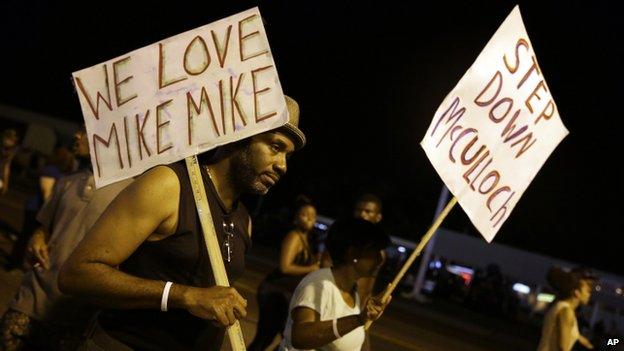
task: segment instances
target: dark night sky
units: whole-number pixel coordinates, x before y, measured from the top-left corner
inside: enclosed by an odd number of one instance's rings
[[[313,197],[323,215],[339,216],[345,213],[356,195],[364,190],[379,194],[385,202],[385,225],[392,233],[417,240],[431,222],[442,182],[418,145],[443,97],[453,88],[516,3],[509,1],[477,1],[439,2],[435,5],[384,1],[370,3],[362,1],[332,2],[279,0],[259,3],[284,91],[298,100],[302,109],[302,125],[310,144],[292,159],[286,179],[266,198],[267,209],[289,201],[300,191]],[[623,92],[621,81],[623,31],[620,12],[606,2],[561,1],[555,2],[520,2],[522,14],[537,57],[570,135],[557,148],[537,176],[494,241],[624,274],[621,218],[624,176],[617,163],[621,162],[619,129]],[[168,2],[162,6],[130,7],[127,1],[84,2],[83,7],[24,0],[3,2],[0,6],[1,66],[0,102],[80,122],[82,116],[70,82],[71,73],[165,38],[249,8],[256,2]],[[446,221],[444,226],[478,236],[464,213],[457,207]]]

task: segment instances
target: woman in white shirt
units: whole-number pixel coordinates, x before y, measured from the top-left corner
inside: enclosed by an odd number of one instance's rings
[[[558,295],[557,299],[545,316],[542,331],[542,335],[538,347],[538,351],[570,351],[578,340],[586,349],[593,349],[592,343],[579,332],[577,319],[574,311],[581,305],[587,305],[591,297],[592,285],[592,279],[585,277],[579,272],[567,272],[557,267],[549,271],[547,278],[548,282],[557,290]]]
[[[294,293],[289,306],[289,315],[284,332],[284,338],[279,349],[288,351],[313,349],[324,350],[360,350],[365,338],[364,324],[368,321],[374,321],[380,317],[389,300],[381,302],[381,294],[371,298],[367,301],[365,308],[361,311],[356,282],[359,278],[375,276],[384,260],[384,251],[390,242],[388,236],[376,225],[361,219],[349,219],[335,222],[329,230],[326,246],[333,262],[333,267],[321,269],[307,275],[298,286]]]

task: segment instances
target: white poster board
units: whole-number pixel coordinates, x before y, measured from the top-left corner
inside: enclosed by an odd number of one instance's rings
[[[518,5],[516,6],[496,32],[473,64],[439,107],[421,144],[431,162],[451,192],[455,195],[472,222],[488,242],[492,240],[505,221],[536,174],[557,145],[568,133],[560,118],[557,107],[549,89],[524,26]]]
[[[167,164],[283,125],[289,120],[281,86],[258,8],[254,8],[169,38],[91,67],[73,73],[74,82],[81,106],[87,130],[95,179],[98,188],[123,179],[137,175],[158,164]]]

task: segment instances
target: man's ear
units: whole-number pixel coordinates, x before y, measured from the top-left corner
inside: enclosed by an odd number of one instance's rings
[[[379,223],[382,219],[383,218],[382,213],[378,213],[376,217],[376,223]]]

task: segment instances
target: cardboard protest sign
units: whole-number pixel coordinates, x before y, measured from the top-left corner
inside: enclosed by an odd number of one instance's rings
[[[421,144],[434,167],[474,224],[488,242],[492,240],[519,200],[523,193],[553,150],[568,133],[559,116],[558,110],[547,84],[522,21],[518,6],[516,6],[494,35],[469,69],[439,107]]]
[[[286,105],[276,69],[258,8],[254,8],[232,16],[169,38],[91,67],[72,73],[81,105],[88,134],[96,186],[100,187],[141,173],[155,165],[171,163],[192,155],[281,126],[288,121]]]

